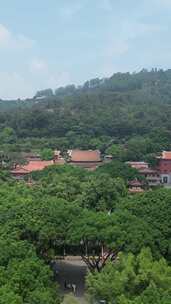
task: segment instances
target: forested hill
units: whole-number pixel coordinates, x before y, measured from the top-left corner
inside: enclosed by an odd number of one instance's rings
[[[94,91],[99,93],[104,91],[109,92],[122,92],[141,91],[145,93],[150,97],[150,93],[163,94],[167,94],[167,93],[171,87],[171,70],[166,71],[154,69],[151,71],[144,70],[138,73],[115,73],[112,77],[99,79],[100,78],[91,79],[90,81],[86,81],[82,86],[69,85],[65,87],[61,87],[57,89],[53,93],[52,89],[48,89],[40,91],[38,91],[34,97],[55,96],[66,96],[75,94],[80,93],[94,92]]]
[[[103,150],[111,143],[130,145],[137,145],[142,148],[140,155],[134,157],[139,158],[143,155],[170,148],[171,136],[171,70],[164,71],[155,69],[149,72],[144,70],[138,73],[120,73],[114,74],[111,78],[99,79],[93,79],[86,82],[83,86],[77,87],[70,85],[63,88],[59,88],[54,92],[50,89],[37,92],[33,99],[22,101],[21,100],[8,102],[0,101],[0,135],[1,143],[6,144],[13,144],[13,149],[16,149],[15,144],[19,148],[25,144],[29,150],[32,146],[39,147],[43,145],[65,149],[69,147],[92,148],[99,148]]]

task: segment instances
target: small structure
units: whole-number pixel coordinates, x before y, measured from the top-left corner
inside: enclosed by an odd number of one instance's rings
[[[142,162],[129,161],[127,162],[126,163],[133,168],[138,169],[136,170],[145,169],[149,168],[149,167],[148,163],[142,161]]]
[[[161,156],[156,158],[158,159],[158,163],[157,168],[160,173],[162,184],[167,187],[171,187],[171,151],[163,151]]]
[[[61,151],[55,151],[53,160],[48,160],[48,161],[37,159],[36,157],[31,159],[31,160],[27,158],[28,163],[24,165],[15,165],[15,166],[11,171],[12,176],[16,179],[20,180],[24,178],[27,175],[35,171],[40,171],[52,165],[56,164],[61,165],[65,163],[64,159],[61,157],[60,152]]]
[[[60,160],[64,160],[61,154],[61,151],[59,150],[55,150],[54,153],[54,161],[57,162]]]
[[[144,191],[145,190],[141,187],[143,187],[143,183],[139,181],[136,179],[133,180],[128,183],[129,185],[129,190],[128,190],[130,194],[143,193]]]
[[[85,168],[89,170],[94,170],[99,166],[102,164],[101,154],[99,150],[68,150],[67,155],[68,153],[68,162],[73,165],[79,166]]]
[[[160,186],[161,184],[161,180],[160,173],[156,170],[149,168],[143,168],[145,169],[140,169],[139,172],[142,176],[146,179],[149,186],[150,187]]]
[[[113,160],[113,156],[111,155],[105,155],[104,158],[104,163],[108,163],[112,161]]]
[[[143,162],[127,162],[127,164],[134,168],[138,170],[139,174],[145,178],[149,186],[149,187],[153,187],[161,185],[161,179],[159,170],[156,169],[156,170],[150,168],[148,164],[149,163]]]

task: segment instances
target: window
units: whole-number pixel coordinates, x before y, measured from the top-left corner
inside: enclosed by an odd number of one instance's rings
[[[169,177],[165,176],[163,178],[163,183],[167,184],[168,182],[168,178]]]

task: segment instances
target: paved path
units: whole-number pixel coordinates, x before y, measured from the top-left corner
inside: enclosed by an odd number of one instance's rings
[[[60,288],[63,294],[68,293],[66,292],[71,292],[71,290],[65,288],[65,282],[68,284],[75,284],[76,286],[76,290],[75,295],[78,297],[83,297],[85,289],[85,276],[87,271],[87,267],[86,266],[83,262],[79,260],[77,261],[59,260],[54,263],[53,268],[56,274],[56,279],[60,286]]]

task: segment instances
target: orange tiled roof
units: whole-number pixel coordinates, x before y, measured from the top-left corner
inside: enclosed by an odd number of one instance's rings
[[[161,158],[164,159],[166,159],[171,160],[171,151],[163,151],[162,154]]]
[[[54,164],[53,160],[49,160],[51,161],[31,161],[27,164],[22,166],[18,166],[14,169],[11,172],[11,173],[16,174],[25,174],[30,173],[34,171],[38,171],[42,170],[47,167]]]
[[[74,162],[100,162],[101,160],[100,151],[98,150],[72,150],[70,153],[70,160]]]

